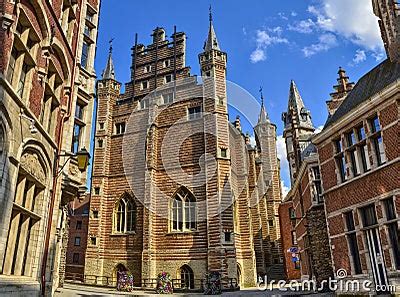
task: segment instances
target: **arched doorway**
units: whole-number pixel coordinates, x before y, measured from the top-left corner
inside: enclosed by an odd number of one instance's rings
[[[121,273],[125,272],[126,273],[128,271],[126,267],[122,264],[121,263],[117,265],[114,269],[113,277],[115,285],[117,286],[118,285],[118,281]]]
[[[183,265],[180,269],[181,287],[181,288],[188,289],[194,289],[194,275],[192,269],[187,265]]]

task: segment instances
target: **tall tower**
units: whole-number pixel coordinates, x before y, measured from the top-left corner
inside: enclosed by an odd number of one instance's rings
[[[97,81],[97,118],[95,131],[92,179],[93,188],[91,189],[90,206],[91,212],[88,229],[88,238],[93,238],[96,244],[88,244],[86,252],[85,274],[91,274],[95,273],[102,274],[104,265],[104,258],[99,247],[103,248],[104,240],[104,227],[106,223],[105,219],[109,200],[107,200],[108,196],[108,190],[110,186],[110,171],[112,167],[112,160],[111,156],[114,150],[112,143],[112,137],[114,133],[114,128],[112,116],[120,93],[121,84],[116,81],[114,66],[112,56],[112,45],[110,45],[110,50],[106,66],[102,74],[101,79]],[[93,215],[96,213],[100,215]]]
[[[199,56],[199,60],[204,87],[203,106],[204,120],[205,146],[206,154],[214,157],[206,160],[206,176],[208,180],[206,184],[207,214],[208,246],[208,271],[220,271],[223,277],[236,277],[231,273],[236,271],[236,262],[235,249],[231,242],[227,241],[226,233],[233,234],[234,229],[233,222],[231,182],[231,170],[229,144],[229,124],[227,108],[226,83],[226,72],[227,54],[221,51],[214,29],[211,9],[210,7],[209,22],[209,30],[207,39],[204,46],[204,50]],[[212,164],[216,161],[216,168],[210,168],[208,164]]]
[[[383,41],[388,58],[393,62],[400,62],[400,6],[399,1],[391,0],[372,0],[374,13],[379,19],[379,24]]]
[[[312,123],[310,111],[306,109],[302,99],[294,81],[291,81],[289,96],[288,107],[287,112],[282,113],[282,119],[284,123],[284,131],[283,135],[286,143],[287,157],[289,163],[291,182],[293,184],[302,161],[302,153],[310,143],[310,139],[315,130]]]
[[[332,116],[339,107],[350,92],[353,88],[354,87],[354,83],[353,82],[349,82],[349,78],[350,77],[346,76],[346,72],[343,68],[339,67],[337,85],[334,86],[335,92],[334,92],[330,94],[331,98],[331,99],[326,102],[329,114],[329,116]]]
[[[261,108],[257,124],[254,128],[258,152],[258,160],[262,166],[262,182],[258,183],[260,202],[259,209],[260,209],[262,237],[262,249],[263,257],[257,257],[257,272],[262,275],[266,273],[270,279],[281,279],[284,275],[283,266],[280,262],[281,258],[280,237],[280,228],[279,224],[278,211],[281,200],[279,164],[277,155],[276,144],[276,125],[271,122],[265,107],[262,89],[260,89],[261,97]],[[264,259],[264,267],[260,267],[260,259]]]

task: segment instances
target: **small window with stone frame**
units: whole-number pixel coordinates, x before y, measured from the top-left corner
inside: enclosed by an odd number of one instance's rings
[[[140,102],[140,109],[145,109],[149,107],[149,98],[143,98]]]
[[[201,106],[198,106],[194,107],[188,108],[188,114],[189,120],[193,120],[198,119],[202,117],[202,113]]]
[[[171,60],[169,59],[165,60],[164,59],[163,66],[165,68],[167,68],[171,66]]]
[[[150,73],[152,70],[152,66],[150,65],[145,65],[143,69],[143,72],[146,73]]]
[[[74,241],[74,245],[76,246],[80,246],[81,244],[81,237],[77,237],[79,236],[75,237]]]
[[[165,75],[164,80],[165,83],[169,83],[173,81],[173,75],[171,74],[167,74],[169,75]]]
[[[78,264],[79,262],[79,253],[73,253],[73,264]]]
[[[116,123],[115,125],[116,129],[116,133],[117,135],[124,134],[126,129],[126,123],[124,122],[119,122],[121,123]]]
[[[173,103],[174,99],[174,93],[172,92],[168,93],[162,95],[163,100],[163,104],[166,104]]]
[[[142,82],[141,83],[141,90],[144,90],[149,88],[149,82],[148,81],[144,81]]]

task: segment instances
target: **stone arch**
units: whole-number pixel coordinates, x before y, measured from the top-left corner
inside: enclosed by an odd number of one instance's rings
[[[118,273],[123,272],[127,272],[129,271],[125,265],[121,263],[116,264],[113,270],[113,274],[112,276],[115,281],[116,284],[118,281]]]
[[[50,157],[44,145],[33,138],[27,138],[29,139],[24,139],[25,145],[21,144],[17,155],[19,161],[27,151],[35,152],[38,156],[38,159],[42,165],[46,174],[46,178],[46,182],[49,183],[51,182],[51,178],[47,178],[51,176],[52,169],[53,167],[53,163],[52,161],[53,157]]]
[[[181,288],[186,289],[194,289],[194,274],[192,268],[188,265],[186,264],[180,267],[178,276],[180,280]]]
[[[25,3],[20,3],[19,6],[21,11],[22,9],[29,20],[30,21],[36,23],[40,29],[41,38],[44,39],[49,38],[51,34],[51,27],[50,25],[48,16],[44,13],[46,10],[41,1],[35,0],[34,1],[30,1],[30,3],[31,7]]]
[[[67,57],[71,56],[65,50],[65,48],[62,42],[55,37],[53,39],[52,48],[54,52],[51,56],[59,62],[56,64],[60,64],[63,72],[64,80],[68,80],[71,76],[71,70],[69,62]]]

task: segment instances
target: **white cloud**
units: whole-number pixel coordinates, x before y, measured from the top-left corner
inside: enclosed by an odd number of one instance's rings
[[[293,25],[291,24],[288,25],[288,30],[297,32],[299,33],[308,34],[313,32],[316,25],[313,20],[309,19],[305,19],[307,20],[302,20],[294,23]]]
[[[250,59],[252,63],[255,63],[266,60],[266,56],[265,51],[259,48],[258,48],[252,52],[250,56]]]
[[[298,15],[297,12],[293,11],[292,10],[291,15],[292,17],[296,17]]]
[[[368,0],[361,1],[359,0],[319,0],[320,4],[318,7],[314,6],[309,6],[307,11],[315,16],[317,20],[316,22],[320,29],[326,31],[334,33],[343,37],[355,44],[359,45],[364,49],[376,52],[382,52],[383,46],[380,34],[377,17],[373,14],[372,2]]]
[[[372,54],[372,55],[375,59],[377,62],[382,60],[385,56],[385,54],[382,50],[381,52],[373,53]]]
[[[286,13],[281,12],[277,14],[279,15],[278,16],[282,19],[284,20],[288,20],[288,17],[284,14]]]
[[[304,54],[306,57],[310,57],[320,52],[327,51],[332,48],[338,45],[337,39],[335,35],[330,33],[326,33],[319,36],[319,42],[303,48],[302,50]]]
[[[276,147],[277,145],[277,155],[280,160],[281,172],[280,171],[281,178],[282,192],[284,198],[290,189],[290,176],[289,165],[287,160],[286,147],[285,138],[284,140],[283,135],[278,135],[277,138]]]
[[[278,44],[288,44],[288,39],[281,37],[282,29],[281,27],[275,27],[275,28],[264,30],[257,30],[256,45],[256,49],[251,53],[250,57],[251,63],[255,63],[266,60],[267,56],[266,52],[267,48],[273,45]]]
[[[321,125],[317,127],[314,132],[316,134],[320,133],[323,129],[324,127],[324,125]]]
[[[284,199],[287,195],[290,190],[290,187],[287,186],[283,183],[285,182],[281,180],[282,197]]]
[[[353,63],[356,64],[358,64],[365,61],[367,57],[365,51],[366,50],[357,49],[355,55],[353,59]]]

